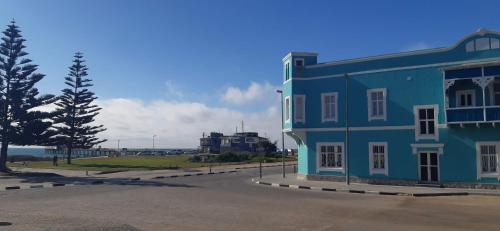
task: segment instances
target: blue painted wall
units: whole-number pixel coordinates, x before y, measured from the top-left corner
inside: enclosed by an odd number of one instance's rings
[[[310,58],[308,65],[299,76],[293,75],[291,81],[284,82],[284,96],[292,98],[291,109],[293,113],[293,95],[306,95],[306,123],[294,123],[292,113],[290,123],[285,123],[285,130],[291,133],[298,131],[303,131],[305,144],[299,145],[299,173],[307,175],[315,174],[324,175],[344,175],[340,172],[326,171],[317,171],[317,160],[316,143],[321,142],[344,142],[345,134],[342,130],[345,126],[345,82],[344,73],[349,73],[349,127],[373,127],[406,126],[397,130],[351,131],[349,151],[351,175],[364,178],[385,178],[409,180],[418,180],[418,155],[414,154],[410,144],[430,144],[435,143],[444,144],[444,153],[440,156],[440,182],[477,182],[476,141],[500,141],[500,128],[493,127],[491,123],[461,127],[457,125],[447,125],[445,107],[445,97],[443,69],[455,64],[451,62],[475,62],[488,60],[500,61],[500,49],[472,52],[465,52],[465,43],[484,36],[500,38],[498,33],[475,34],[465,38],[459,43],[449,48],[443,48],[425,52],[415,52],[395,57],[386,56],[381,58],[369,60],[363,59],[335,63],[327,65],[316,63],[317,59]],[[415,127],[414,105],[438,105],[439,140],[415,140]],[[389,175],[369,175],[369,142],[388,142],[388,163]],[[387,120],[368,120],[367,89],[385,88],[387,93]],[[321,93],[338,92],[338,122],[321,122]],[[455,107],[455,92],[459,90],[474,89],[476,95],[475,106],[483,106],[482,89],[469,80],[458,81],[448,91],[449,107]],[[486,105],[491,105],[489,89],[486,89]],[[481,182],[498,183],[498,179],[482,179]],[[291,61],[291,70],[296,69]],[[292,54],[290,60],[295,59]],[[331,131],[337,127],[337,131]]]

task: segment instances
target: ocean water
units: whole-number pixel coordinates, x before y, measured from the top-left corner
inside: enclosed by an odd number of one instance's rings
[[[43,157],[45,154],[45,149],[42,147],[32,147],[28,148],[22,147],[14,147],[10,148],[9,146],[8,152],[8,156],[23,155],[29,155],[39,157]]]

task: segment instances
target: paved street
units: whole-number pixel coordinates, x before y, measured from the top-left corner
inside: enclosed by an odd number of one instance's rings
[[[253,169],[227,174],[196,176],[158,180],[159,184],[137,185],[92,185],[8,191],[0,192],[0,230],[203,230],[477,230],[496,230],[500,225],[500,197],[468,196],[420,198],[323,192],[263,186],[252,183],[250,178],[257,176],[258,170]],[[266,174],[274,174],[279,173],[280,167],[264,169]]]

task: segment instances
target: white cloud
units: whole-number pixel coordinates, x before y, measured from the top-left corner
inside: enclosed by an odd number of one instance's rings
[[[422,42],[419,42],[412,44],[404,49],[402,50],[405,51],[414,51],[419,50],[430,49],[431,47],[430,45],[426,43],[421,41]]]
[[[250,86],[246,89],[242,89],[237,87],[231,86],[226,89],[225,93],[221,96],[221,100],[228,103],[235,105],[245,105],[257,103],[266,100],[269,102],[273,102],[277,98],[276,89],[279,87],[273,86],[267,82],[262,84],[254,82],[251,82]]]
[[[148,102],[136,99],[115,98],[115,99],[98,100],[97,104],[102,107],[101,114],[97,116],[96,123],[105,125],[108,130],[100,134],[101,138],[109,139],[102,147],[116,147],[118,138],[121,146],[130,148],[145,147],[152,147],[152,136],[156,134],[155,147],[172,148],[193,148],[199,146],[199,140],[203,132],[207,133],[213,131],[222,132],[226,134],[233,133],[236,127],[244,120],[245,131],[257,131],[261,136],[268,135],[272,141],[280,140],[281,120],[279,110],[279,103],[265,108],[261,111],[248,113],[221,107],[210,107],[204,104],[196,102],[184,102],[160,100]],[[287,147],[294,142],[287,137]]]

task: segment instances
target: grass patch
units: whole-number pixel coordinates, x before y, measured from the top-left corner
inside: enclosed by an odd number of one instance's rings
[[[13,163],[8,163],[8,167],[21,167],[47,169],[81,170],[108,172],[139,170],[159,170],[166,169],[189,168],[195,168],[218,165],[240,164],[238,163],[214,163],[192,162],[188,156],[172,156],[160,157],[138,156],[128,156],[124,157],[104,157],[100,158],[78,159],[73,160],[71,165],[66,164],[64,161],[60,160],[58,167],[52,166],[52,161],[27,161],[23,164],[19,162]],[[277,162],[281,161],[281,158],[266,158],[266,162]],[[253,163],[258,162],[258,159],[253,159],[247,162]],[[294,161],[295,159],[286,158],[286,161]]]

